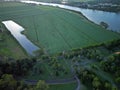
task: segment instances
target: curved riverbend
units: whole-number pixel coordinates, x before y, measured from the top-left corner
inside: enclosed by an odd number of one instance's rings
[[[2,22],[11,33],[15,38],[16,40],[17,38],[17,40],[20,44],[26,51],[27,53],[34,56],[34,53],[33,52],[39,49],[38,47],[33,44],[33,43],[29,41],[25,35],[21,34],[22,31],[24,31],[24,28],[19,25],[13,21],[11,20],[7,20],[9,21],[4,21]]]
[[[42,5],[52,6],[61,8],[70,10],[78,12],[80,12],[85,16],[91,21],[97,24],[100,24],[100,22],[104,22],[108,24],[109,25],[108,29],[115,31],[120,32],[120,13],[107,12],[103,11],[89,9],[85,9],[71,6],[59,4],[51,3],[46,3],[34,1],[20,1],[23,3],[31,3],[39,5],[39,4]]]

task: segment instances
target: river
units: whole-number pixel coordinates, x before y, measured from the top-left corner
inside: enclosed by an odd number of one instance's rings
[[[42,5],[52,6],[61,8],[75,11],[80,12],[91,21],[97,24],[100,24],[100,22],[104,22],[108,24],[109,25],[108,29],[111,30],[118,32],[120,32],[120,13],[107,12],[103,11],[89,9],[85,9],[71,6],[59,4],[51,3],[46,3],[34,1],[22,1],[20,2],[27,3],[33,3],[39,5],[39,4]]]

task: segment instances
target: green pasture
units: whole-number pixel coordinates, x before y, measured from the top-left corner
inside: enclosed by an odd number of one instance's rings
[[[77,84],[75,83],[69,83],[67,84],[63,84],[53,85],[49,85],[49,90],[75,90],[77,88]],[[83,88],[83,90],[84,90],[84,89]]]
[[[77,88],[77,83],[70,83],[66,84],[61,84],[53,85],[49,85],[49,90],[76,90]],[[88,90],[85,86],[81,84],[80,86],[80,90]]]
[[[41,48],[46,52],[50,54],[53,54],[58,53],[63,51],[67,51],[72,49],[81,48],[89,46],[107,42],[112,40],[120,38],[120,34],[119,34],[106,30],[99,26],[91,22],[86,19],[80,14],[67,10],[62,9],[55,7],[36,5],[31,5],[19,3],[18,2],[16,6],[15,4],[17,3],[10,3],[9,1],[10,7],[7,2],[5,3],[2,3],[4,7],[3,8],[0,4],[0,12],[0,19],[3,20],[12,20],[19,24],[25,28],[25,32],[24,33],[30,40]],[[6,3],[7,5],[5,8]]]

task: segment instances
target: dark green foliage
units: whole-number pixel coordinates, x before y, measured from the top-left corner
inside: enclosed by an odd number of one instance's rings
[[[110,72],[110,73],[117,73],[117,71],[119,71],[120,70],[119,65],[120,65],[120,54],[115,54],[108,57],[106,61],[103,61],[101,62],[101,68],[103,68],[106,71]],[[118,74],[117,76],[119,76]],[[118,73],[119,74],[119,73]]]
[[[58,62],[57,58],[52,58],[49,64],[52,68],[54,72],[55,76],[59,76],[61,72],[63,72],[67,74],[68,73],[64,70],[66,70],[60,62],[59,64],[59,60]]]
[[[106,43],[105,46],[108,50],[112,50],[116,47],[119,47],[120,43],[120,39],[116,40],[115,40],[111,42]]]
[[[0,90],[15,90],[15,89],[17,86],[17,82],[13,77],[13,76],[8,74],[4,74],[4,76],[3,74],[0,80]]]
[[[49,87],[48,86],[45,82],[46,81],[39,80],[36,86],[35,85],[35,90],[48,90]]]
[[[78,72],[77,70],[77,74],[79,78],[82,82],[83,83],[88,86],[91,86],[91,89],[94,90],[92,89],[97,90],[115,90],[113,89],[118,90],[116,86],[113,86],[110,82],[106,81],[102,81],[96,74],[91,71],[88,70],[84,68],[83,68]],[[92,82],[92,83],[91,84],[91,82]]]
[[[99,90],[103,88],[101,88],[102,86],[102,84],[98,77],[94,77],[93,81],[92,82],[93,87],[95,90]]]
[[[33,90],[33,87],[30,86],[25,84],[22,82],[20,82],[16,81],[14,77],[10,74],[3,74],[0,78],[0,90]]]
[[[5,74],[13,74],[15,76],[23,76],[27,74],[27,73],[33,66],[36,61],[35,59],[26,59],[28,58],[20,60],[15,61],[13,60],[15,62],[4,62],[4,60],[2,61],[1,59],[0,64],[0,73],[1,71],[0,75]]]
[[[100,25],[107,29],[108,28],[108,24],[104,22],[100,22]]]
[[[102,61],[101,63],[101,67],[104,71],[108,72],[114,76],[114,79],[119,86],[120,84],[120,65],[119,67],[120,63],[120,54],[116,54],[109,56],[106,61]]]
[[[91,81],[92,83],[92,81],[95,76],[95,75],[90,72],[91,71],[86,70],[83,68],[82,67],[80,71],[77,71],[78,76],[83,83],[86,83],[86,81],[90,83]]]
[[[25,90],[23,89],[28,90],[33,90],[33,88],[31,86],[27,85],[24,84],[24,83],[16,81],[14,77],[21,77],[25,75],[26,75],[36,62],[36,59],[32,58],[34,59],[29,59],[25,58],[27,59],[18,60],[16,61],[15,59],[15,62],[12,58],[10,59],[9,57],[8,60],[11,60],[12,59],[12,61],[11,63],[10,61],[4,62],[6,61],[2,59],[1,61],[0,59],[0,90],[3,90],[1,89],[6,90]]]

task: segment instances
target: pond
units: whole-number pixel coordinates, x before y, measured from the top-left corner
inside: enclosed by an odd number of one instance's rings
[[[33,52],[39,49],[36,45],[34,45],[30,40],[29,41],[25,35],[21,34],[22,31],[24,31],[24,28],[13,21],[11,20],[7,20],[9,21],[4,21],[2,22],[11,33],[14,37],[26,51],[27,53],[34,56],[35,54]]]
[[[59,4],[51,3],[47,3],[32,1],[22,1],[20,2],[27,3],[33,3],[39,5],[39,4],[44,5],[57,7],[61,8],[75,11],[80,12],[91,21],[97,24],[100,24],[100,22],[104,22],[108,24],[109,25],[108,29],[115,31],[120,32],[120,13],[107,12],[103,11],[89,9],[85,9],[71,6]]]

